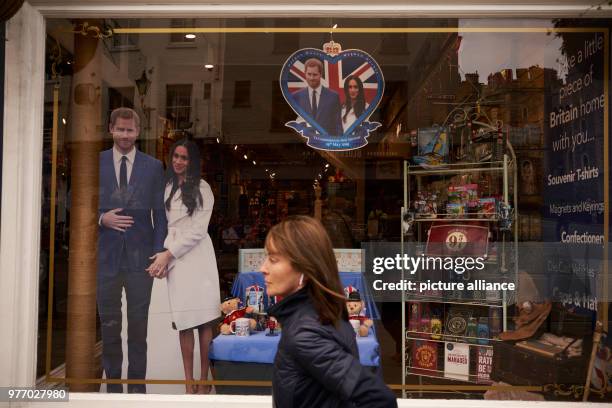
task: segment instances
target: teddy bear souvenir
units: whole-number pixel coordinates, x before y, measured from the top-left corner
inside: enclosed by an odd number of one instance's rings
[[[373,321],[365,316],[361,316],[363,305],[359,291],[354,290],[348,294],[347,304],[347,308],[349,316],[349,321],[355,330],[356,334],[362,337],[368,337],[369,328],[373,325]]]
[[[252,307],[247,307],[239,308],[240,301],[239,297],[229,296],[221,303],[220,308],[224,316],[223,321],[220,326],[220,334],[227,335],[233,334],[232,326],[238,318],[249,318],[249,322],[250,330],[254,330],[256,326],[256,320],[249,317],[253,310]]]

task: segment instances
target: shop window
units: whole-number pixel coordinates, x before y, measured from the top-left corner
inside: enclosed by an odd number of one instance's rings
[[[305,102],[307,50],[289,70],[282,64],[301,47],[320,49],[329,39],[330,18],[267,18],[197,19],[198,26],[213,28],[195,43],[183,33],[118,35],[112,39],[115,49],[139,47],[121,68],[112,64],[113,52],[95,52],[97,72],[86,81],[68,69],[62,74],[60,104],[54,104],[53,82],[48,81],[44,103],[40,314],[53,318],[52,367],[40,358],[38,372],[41,376],[65,363],[90,365],[96,378],[102,378],[101,365],[127,380],[129,374],[99,362],[94,352],[81,356],[65,345],[72,341],[85,341],[81,331],[90,330],[90,341],[118,353],[117,342],[109,342],[105,331],[119,322],[96,311],[96,301],[118,307],[118,296],[96,300],[92,279],[98,272],[95,254],[109,254],[82,232],[101,221],[98,210],[108,211],[122,202],[147,227],[153,206],[143,209],[145,180],[166,182],[160,167],[157,180],[151,180],[152,169],[132,168],[136,183],[130,186],[108,159],[98,165],[97,155],[113,143],[105,122],[115,107],[134,108],[142,121],[137,149],[164,163],[167,172],[178,171],[167,160],[170,146],[184,137],[194,142],[203,161],[195,171],[207,183],[215,200],[207,227],[213,244],[207,261],[195,264],[193,282],[202,283],[197,274],[206,266],[218,265],[212,274],[219,282],[197,291],[188,284],[171,300],[166,293],[174,281],[155,281],[149,314],[148,352],[147,392],[181,393],[208,390],[184,384],[178,332],[172,329],[175,311],[171,302],[232,294],[252,302],[258,322],[251,334],[241,323],[242,344],[264,340],[246,352],[235,347],[235,334],[215,334],[210,355],[218,393],[272,393],[269,387],[250,388],[237,380],[268,381],[274,358],[277,326],[266,318],[265,282],[259,273],[266,236],[272,226],[291,215],[317,215],[337,250],[343,289],[361,284],[366,315],[353,319],[355,324],[373,318],[375,328],[357,341],[362,363],[374,372],[384,371],[386,382],[398,391],[404,384],[443,387],[439,389],[404,389],[403,397],[484,399],[494,377],[518,386],[545,379],[554,387],[565,364],[580,366],[568,380],[571,385],[583,386],[593,335],[593,319],[572,334],[558,327],[558,335],[581,340],[585,346],[582,356],[549,357],[565,352],[535,342],[537,330],[520,339],[544,352],[536,355],[501,340],[503,327],[513,332],[522,308],[544,309],[533,293],[497,291],[483,287],[468,290],[416,289],[410,293],[392,289],[392,296],[414,295],[410,304],[376,299],[362,255],[388,248],[394,261],[400,252],[422,254],[415,261],[424,261],[437,244],[444,243],[443,250],[465,251],[469,242],[484,261],[483,272],[438,274],[439,270],[420,271],[407,279],[429,284],[452,276],[451,285],[491,281],[514,281],[519,273],[544,274],[546,282],[561,275],[527,255],[516,241],[561,242],[564,253],[568,240],[599,239],[603,216],[593,208],[607,206],[603,192],[603,108],[585,92],[560,97],[563,80],[552,61],[544,60],[548,74],[542,86],[537,65],[546,55],[561,53],[564,38],[537,31],[485,33],[470,29],[473,20],[338,19],[338,25],[364,31],[332,34],[344,49],[359,49],[376,61],[385,77],[376,75],[370,59],[350,61],[348,57],[330,71],[333,58],[327,59],[318,100]],[[569,75],[584,79],[591,64],[603,78],[603,57],[591,32],[586,33],[566,32],[565,46],[589,50],[589,65],[574,64]],[[64,56],[72,62],[85,62],[92,54],[82,52],[79,33],[62,38],[62,47],[82,54]],[[195,27],[195,19],[148,19],[145,26],[163,29]],[[87,320],[66,322],[74,314],[74,296],[92,296]],[[324,145],[312,145],[324,133],[307,120],[333,128],[339,115],[343,129]],[[269,33],[267,28],[316,27],[320,32]],[[145,66],[151,85],[139,94],[134,82]],[[374,278],[383,282],[401,284],[383,257],[387,271]],[[215,67],[207,72],[201,46],[215,52]],[[113,26],[140,28],[146,20],[116,19]],[[91,146],[79,142],[77,131],[94,128]],[[376,128],[358,149],[349,144],[367,133],[363,121]],[[379,28],[430,28],[419,32],[380,33]],[[589,114],[574,118],[570,107],[588,103]],[[151,256],[145,249],[125,259],[125,266]],[[134,315],[125,315],[123,342],[128,341]],[[542,331],[555,327],[552,316],[539,315]],[[46,350],[45,319],[41,319],[39,350]],[[49,282],[54,282],[53,309],[46,311]],[[48,40],[47,78],[52,78],[50,51],[56,41]],[[180,233],[179,223],[168,226],[170,241]],[[603,94],[602,81],[594,81],[587,90]],[[217,319],[219,302],[216,297],[208,309]],[[56,131],[53,118],[69,118]],[[105,194],[109,208],[96,208]],[[530,364],[512,364],[525,354]],[[529,52],[516,50],[517,37]],[[104,236],[127,238],[109,229]],[[591,256],[599,247],[582,245]],[[492,20],[487,28],[511,23]],[[124,353],[124,364],[139,353]],[[57,183],[51,182],[55,158]],[[226,28],[247,28],[228,34]],[[151,238],[142,233],[140,245]],[[136,296],[147,293],[141,284]],[[56,134],[58,149],[51,149]],[[166,378],[175,384],[158,384]],[[581,319],[572,315],[570,325]]]
[[[190,127],[191,109],[191,104],[192,84],[183,84],[181,85],[167,85],[166,90],[166,118],[170,120],[174,129],[184,129]]]

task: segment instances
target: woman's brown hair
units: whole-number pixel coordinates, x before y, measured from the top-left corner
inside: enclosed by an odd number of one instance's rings
[[[271,228],[266,239],[266,247],[271,243],[275,250],[287,258],[296,271],[304,274],[307,291],[318,313],[321,323],[336,325],[340,319],[348,321],[348,314],[346,308],[346,302],[339,276],[337,264],[330,238],[321,223],[313,218],[305,216],[292,216]]]

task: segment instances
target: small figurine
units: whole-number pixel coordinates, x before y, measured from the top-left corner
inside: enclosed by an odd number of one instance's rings
[[[278,332],[277,334],[275,331],[277,327],[277,321],[275,317],[270,316],[267,322],[267,327],[269,330],[269,332],[265,335],[268,336],[278,336]]]
[[[504,203],[500,201],[498,204],[498,210],[497,210],[499,218],[499,227],[501,231],[511,231],[512,225],[512,221],[513,211],[510,205]]]

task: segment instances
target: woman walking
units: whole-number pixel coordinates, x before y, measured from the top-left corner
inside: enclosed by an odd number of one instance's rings
[[[268,296],[282,296],[282,300],[269,309],[269,314],[280,320],[283,330],[274,364],[273,379],[273,398],[275,407],[289,408],[306,407],[397,407],[396,399],[380,378],[360,364],[354,331],[348,320],[345,297],[342,288],[331,242],[321,223],[310,217],[297,216],[291,217],[273,227],[268,234],[265,245],[267,256],[261,268],[265,281]]]

